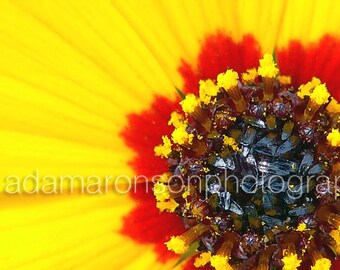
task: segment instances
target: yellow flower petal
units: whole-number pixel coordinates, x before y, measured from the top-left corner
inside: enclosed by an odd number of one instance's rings
[[[0,7],[2,11],[0,15],[0,81],[1,97],[0,106],[1,130],[0,134],[2,150],[0,176],[5,177],[10,174],[25,176],[37,168],[43,173],[50,175],[73,174],[87,175],[95,173],[101,175],[133,174],[127,163],[134,155],[124,144],[119,134],[126,123],[126,115],[134,111],[140,111],[148,106],[157,91],[174,98],[173,85],[152,52],[130,25],[108,1],[98,1],[95,5],[82,1],[61,2],[59,3],[39,1],[28,2],[22,1],[2,1]],[[128,44],[130,49],[126,50]]]
[[[139,265],[140,269],[147,269],[152,263],[154,268],[170,269],[170,264],[174,265],[174,260],[163,266],[155,262],[155,255],[151,245],[139,245],[118,233],[122,223],[121,217],[129,212],[134,205],[133,201],[125,196],[110,193],[102,196],[69,196],[65,195],[51,196],[42,195],[38,196],[14,196],[0,195],[1,207],[0,211],[1,219],[1,229],[0,236],[3,243],[0,248],[0,261],[2,269],[95,269],[99,267],[103,269],[133,269],[133,266]]]
[[[0,116],[1,122],[0,139],[1,159],[0,175],[2,179],[10,174],[25,176],[37,168],[42,175],[104,175],[134,174],[127,164],[134,154],[124,145],[119,135],[129,113],[143,110],[149,106],[155,94],[160,94],[175,98],[174,86],[182,86],[182,79],[177,71],[181,57],[193,61],[196,57],[204,37],[220,29],[230,35],[236,41],[241,40],[244,34],[251,33],[260,44],[263,51],[273,51],[275,44],[283,46],[292,38],[302,38],[303,42],[315,40],[325,33],[337,33],[339,26],[339,9],[336,2],[324,1],[311,2],[279,1],[143,1],[143,13],[135,1],[39,1],[14,0],[1,2],[0,25]],[[127,198],[116,198],[112,195],[87,197],[47,197],[39,196],[19,198],[1,195],[2,204],[1,217],[1,237],[5,244],[1,253],[1,266],[10,269],[58,269],[62,268],[85,269],[110,269],[114,267],[118,269],[167,269],[173,262],[161,266],[155,262],[155,254],[151,251],[152,247],[141,247],[116,233],[121,216],[132,207]]]
[[[284,11],[284,15],[282,18],[282,24],[279,32],[277,46],[280,47],[287,45],[292,40],[299,40],[303,44],[307,44],[311,42],[315,42],[327,33],[328,34],[338,36],[339,34],[340,21],[338,19],[340,15],[339,1],[325,0],[304,1],[298,0],[299,1],[290,0],[288,1],[283,1],[285,4]]]

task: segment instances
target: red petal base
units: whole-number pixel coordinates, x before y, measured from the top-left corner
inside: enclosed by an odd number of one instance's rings
[[[154,175],[159,175],[168,170],[166,160],[154,157],[154,147],[162,142],[161,137],[166,134],[170,135],[172,131],[171,127],[167,123],[170,117],[171,112],[177,108],[179,100],[171,101],[163,97],[157,97],[149,110],[145,111],[140,114],[133,114],[129,116],[129,126],[121,133],[128,146],[135,150],[137,156],[130,163],[131,167],[135,170],[136,175],[142,175],[151,179]],[[137,202],[136,208],[125,218],[122,233],[129,236],[137,242],[147,244],[155,244],[155,250],[159,255],[158,257],[160,261],[164,261],[172,257],[177,257],[171,252],[169,252],[164,244],[173,235],[182,234],[185,230],[180,218],[172,214],[164,213],[161,215],[156,207],[156,202],[152,192],[152,184],[137,184],[137,191],[130,194]]]
[[[277,59],[281,74],[292,76],[293,84],[296,87],[309,81],[313,77],[318,77],[323,82],[325,82],[329,90],[336,99],[340,101],[340,91],[339,87],[340,79],[340,71],[339,67],[340,59],[340,40],[329,36],[325,36],[317,43],[309,45],[308,48],[303,47],[298,41],[292,41],[287,48],[281,49],[277,51]]]
[[[243,72],[247,69],[257,67],[261,54],[260,48],[259,46],[252,36],[245,36],[240,43],[236,43],[229,37],[220,32],[217,35],[208,36],[202,46],[197,62],[197,67],[195,67],[183,60],[181,65],[178,69],[184,80],[183,92],[197,92],[199,85],[199,80],[216,78],[219,73],[226,71],[226,69],[231,68],[238,72]]]

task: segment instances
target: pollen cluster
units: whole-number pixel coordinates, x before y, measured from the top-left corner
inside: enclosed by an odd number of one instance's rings
[[[257,67],[240,74],[230,69],[214,78],[199,82],[199,95],[189,94],[181,101],[182,111],[173,112],[169,124],[175,127],[170,137],[163,136],[163,144],[155,147],[155,155],[168,159],[169,171],[166,178],[154,185],[154,192],[160,211],[172,212],[182,218],[187,230],[183,235],[172,236],[166,244],[168,248],[178,254],[195,257],[195,267],[210,265],[216,269],[297,269],[301,265],[309,265],[311,269],[330,269],[331,263],[339,254],[340,209],[338,176],[340,171],[340,106],[331,96],[326,85],[316,78],[296,89],[292,86],[290,77],[281,75],[272,55],[266,54]],[[195,252],[191,252],[194,245],[199,247]]]

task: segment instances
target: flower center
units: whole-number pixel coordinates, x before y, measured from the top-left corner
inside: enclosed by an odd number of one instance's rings
[[[302,263],[307,263],[316,269],[324,269],[339,254],[340,224],[340,205],[337,199],[339,190],[337,185],[340,153],[340,106],[330,95],[325,84],[316,78],[296,89],[292,88],[289,76],[281,76],[271,54],[267,54],[260,61],[260,68],[248,70],[240,76],[231,69],[218,75],[216,80],[200,81],[199,97],[189,93],[181,102],[183,112],[173,112],[169,124],[175,126],[171,138],[163,136],[163,144],[155,147],[155,155],[168,159],[169,169],[153,187],[157,202],[157,207],[162,211],[172,212],[182,217],[188,231],[182,235],[173,237],[166,244],[168,248],[179,254],[187,253],[192,245],[198,245],[195,266],[203,266],[209,263],[216,269],[228,269],[232,266],[247,265],[251,269],[270,269],[277,266],[295,270]]]

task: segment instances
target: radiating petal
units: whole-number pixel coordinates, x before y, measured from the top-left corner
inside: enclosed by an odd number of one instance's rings
[[[0,231],[1,242],[0,261],[2,269],[95,269],[99,266],[103,269],[129,269],[138,262],[145,267],[152,265],[156,269],[155,256],[152,252],[152,245],[138,245],[131,240],[119,234],[118,231],[122,224],[121,216],[128,212],[134,205],[133,201],[124,196],[111,193],[100,196],[90,196],[86,195],[72,196],[63,195],[51,196],[42,195],[38,196],[16,196],[0,195],[1,205],[0,214],[1,218]],[[171,260],[167,265],[174,264]]]
[[[264,51],[273,51],[282,17],[284,10],[284,1],[189,1],[185,0],[179,1],[143,1],[141,5],[132,0],[127,1],[112,1],[117,10],[121,13],[136,31],[147,45],[151,49],[166,71],[173,79],[176,82],[180,81],[177,74],[173,72],[178,67],[179,63],[173,59],[179,60],[184,57],[190,61],[194,61],[199,51],[201,43],[207,35],[213,34],[220,30],[231,36],[236,41],[241,41],[244,35],[251,33],[259,42]],[[142,4],[144,12],[139,12]]]
[[[311,42],[316,42],[326,34],[329,34],[338,37],[340,24],[339,18],[340,14],[340,5],[339,1],[329,0],[318,0],[310,1],[296,0],[298,1],[288,0],[285,7],[285,13],[282,19],[282,23],[280,28],[277,42],[277,46],[280,48],[288,45],[291,40],[299,40],[304,45],[305,45]]]
[[[139,111],[149,105],[155,93],[162,93],[174,97],[173,84],[150,50],[121,15],[115,9],[109,1],[98,1],[94,4],[86,1],[37,1],[1,1],[0,6],[2,11],[0,15],[0,88],[1,98],[0,105],[1,129],[1,147],[2,152],[1,161],[6,167],[2,166],[2,178],[15,172],[11,169],[20,164],[17,174],[24,175],[38,168],[49,174],[58,173],[74,173],[86,175],[95,170],[98,174],[117,173],[114,168],[119,168],[119,173],[132,174],[127,162],[134,155],[123,143],[119,136],[120,131],[126,123],[126,114]]]

